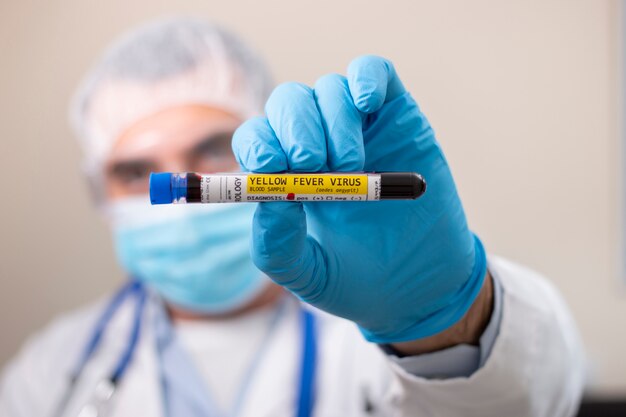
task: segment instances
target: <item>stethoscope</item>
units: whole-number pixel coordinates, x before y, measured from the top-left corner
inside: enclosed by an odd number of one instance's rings
[[[52,416],[60,417],[64,414],[75,392],[84,369],[87,364],[101,345],[102,338],[114,316],[126,299],[132,296],[136,299],[133,321],[127,344],[110,375],[99,382],[96,386],[89,400],[80,409],[77,417],[101,417],[106,415],[119,383],[125,374],[133,357],[140,335],[142,318],[147,292],[139,281],[130,281],[119,290],[111,299],[97,321],[77,363],[70,375],[69,384]],[[298,392],[295,417],[311,417],[315,399],[314,394],[317,358],[317,337],[315,316],[308,310],[301,308],[300,312],[301,346],[300,367],[298,375]]]

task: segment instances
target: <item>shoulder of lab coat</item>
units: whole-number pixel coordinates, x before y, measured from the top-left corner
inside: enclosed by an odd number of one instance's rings
[[[58,401],[68,389],[70,376],[99,317],[110,296],[109,295],[88,305],[58,316],[43,329],[29,338],[15,357],[6,366],[2,373],[0,381],[0,417],[26,417],[51,415],[58,405]],[[80,406],[90,397],[97,383],[110,374],[127,342],[132,316],[133,303],[128,302],[123,305],[116,314],[104,334],[102,346],[107,346],[98,350],[84,368],[79,382],[69,404],[66,415],[76,415]],[[135,379],[145,368],[154,369],[148,364],[154,361],[151,349],[145,349],[147,341],[142,338],[128,373],[128,377],[122,380],[119,397],[130,395],[148,394],[154,398],[155,388],[148,378],[143,384],[130,384],[132,389],[124,389],[131,378]],[[141,411],[133,415],[160,416],[160,404],[148,401],[142,404]],[[123,398],[115,399],[127,403]],[[131,404],[142,403],[133,400]],[[141,388],[142,393],[134,392]]]
[[[402,416],[434,415],[441,416],[497,416],[562,417],[574,415],[578,407],[584,383],[585,372],[583,348],[578,332],[566,304],[553,286],[541,276],[535,272],[500,258],[489,257],[489,271],[502,285],[504,294],[502,318],[498,335],[491,353],[484,366],[469,377],[439,380],[425,379],[410,374],[396,364],[391,363],[396,377],[388,395],[394,397]]]
[[[102,308],[103,300],[62,315],[56,318],[43,329],[28,338],[16,356],[6,366],[2,373],[2,378],[0,382],[0,416],[21,416],[50,415],[54,406],[53,401],[59,398],[66,386],[59,381],[67,381],[72,368],[78,357],[80,349],[85,343],[85,334],[96,319],[96,314]]]

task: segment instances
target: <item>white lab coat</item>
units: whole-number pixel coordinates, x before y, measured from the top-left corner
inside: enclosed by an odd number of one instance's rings
[[[498,336],[486,364],[470,377],[439,380],[421,378],[408,373],[388,357],[375,345],[366,342],[352,323],[320,313],[318,386],[315,413],[316,417],[399,416],[553,417],[572,416],[576,411],[583,387],[584,363],[581,342],[571,317],[563,301],[552,286],[536,273],[501,259],[489,258],[489,270],[503,287],[503,313]],[[99,303],[61,317],[29,340],[19,354],[5,369],[0,387],[0,417],[47,417],[66,388],[66,377],[84,344],[103,303]],[[294,374],[298,361],[298,316],[295,308],[286,313],[252,384],[250,394],[242,412],[242,417],[291,417],[295,391]],[[111,411],[112,416],[158,417],[163,415],[153,334],[148,329],[143,333],[132,364],[122,382]],[[113,321],[100,351],[88,364],[73,405],[84,402],[98,380],[107,375],[126,344],[133,311],[124,307]],[[370,412],[365,411],[368,401]]]

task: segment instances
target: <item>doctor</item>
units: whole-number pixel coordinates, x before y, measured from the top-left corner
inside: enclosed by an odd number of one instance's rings
[[[73,105],[73,122],[84,149],[86,171],[100,208],[110,224],[118,257],[130,279],[116,294],[59,318],[28,342],[4,371],[0,389],[0,416],[319,416],[573,416],[583,387],[582,348],[573,321],[557,291],[538,274],[499,258],[488,257],[478,236],[470,231],[446,160],[427,120],[402,83],[391,62],[371,55],[353,60],[345,75],[322,76],[312,87],[290,82],[273,89],[267,70],[258,57],[230,33],[195,19],[169,19],[142,26],[112,45],[81,85]],[[148,178],[150,171],[234,171],[268,172],[291,171],[418,171],[428,180],[428,191],[417,201],[341,204],[264,203],[205,206],[148,206]]]

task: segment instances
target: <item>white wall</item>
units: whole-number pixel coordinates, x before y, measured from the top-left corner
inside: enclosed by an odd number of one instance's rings
[[[328,71],[343,71],[351,58],[363,53],[383,54],[393,60],[405,82],[431,120],[450,159],[472,225],[490,251],[524,263],[545,273],[562,291],[575,313],[593,362],[593,389],[605,394],[626,392],[626,281],[618,269],[622,257],[617,243],[620,235],[619,130],[619,1],[594,0],[460,0],[375,2],[371,1],[206,1],[40,1],[0,2],[0,168],[3,177],[0,229],[0,364],[10,358],[24,338],[59,312],[80,305],[118,284],[122,279],[114,261],[107,232],[92,208],[78,169],[80,155],[66,124],[66,104],[74,85],[101,48],[120,31],[147,18],[173,12],[198,13],[234,28],[264,53],[280,81],[297,80],[311,83]]]

